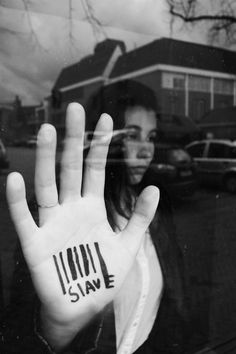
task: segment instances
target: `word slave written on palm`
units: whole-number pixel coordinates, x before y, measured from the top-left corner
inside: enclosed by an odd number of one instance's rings
[[[157,206],[159,193],[156,187],[150,186],[145,189],[138,198],[134,211],[126,227],[119,233],[114,233],[108,222],[104,198],[105,170],[107,153],[112,135],[112,118],[106,114],[101,115],[96,127],[96,132],[89,151],[83,172],[83,141],[85,121],[85,113],[83,107],[75,102],[68,106],[66,114],[66,133],[61,160],[60,185],[60,194],[57,189],[55,171],[56,149],[56,130],[51,124],[43,124],[39,132],[36,151],[35,184],[35,191],[39,212],[39,226],[34,221],[27,205],[24,181],[21,175],[15,172],[10,174],[7,181],[7,197],[12,218],[19,236],[25,258],[30,271],[35,288],[45,312],[53,322],[58,323],[76,322],[88,314],[93,314],[99,311],[114,298],[131,268],[145,233],[154,215]]]

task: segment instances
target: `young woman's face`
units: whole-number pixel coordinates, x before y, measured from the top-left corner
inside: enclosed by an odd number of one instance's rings
[[[128,131],[126,136],[124,139],[124,155],[125,163],[127,167],[129,182],[131,185],[137,184],[141,181],[153,158],[154,152],[154,142],[156,138],[157,130],[156,116],[154,110],[148,110],[143,107],[136,106],[127,109],[124,116],[125,122],[125,127]]]

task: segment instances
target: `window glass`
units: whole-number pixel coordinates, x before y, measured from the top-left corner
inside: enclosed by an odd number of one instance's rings
[[[98,353],[168,353],[189,354],[208,353],[217,354],[236,353],[236,142],[236,1],[186,0],[56,0],[0,0],[0,276],[0,353],[49,353],[53,352],[92,353],[95,346]],[[7,175],[15,171],[24,176],[25,188],[19,174],[9,190]],[[85,108],[76,110],[69,103],[80,103]],[[158,187],[160,198],[155,197],[154,187]],[[19,230],[26,225],[25,232],[19,236]],[[110,130],[112,122],[105,112],[113,119],[113,134]],[[6,190],[15,192],[6,197]],[[12,217],[17,210],[14,226]],[[11,210],[7,200],[13,203]],[[134,210],[138,211],[131,220]]]
[[[204,147],[205,149],[205,144],[203,143],[198,143],[200,144],[195,144],[191,146],[190,145],[187,149],[191,156],[194,157],[203,157]]]
[[[217,158],[227,158],[229,157],[230,149],[227,145],[218,143],[211,143],[209,147],[208,156],[208,157]]]
[[[214,91],[215,93],[224,94],[231,94],[232,96],[234,88],[234,84],[233,80],[221,79],[214,79]]]
[[[189,90],[192,91],[209,92],[210,92],[210,78],[201,76],[189,75]]]
[[[185,75],[176,73],[164,72],[162,74],[162,87],[164,88],[173,89],[177,89],[184,90],[185,88]]]
[[[231,158],[236,159],[236,147],[231,147],[233,148],[230,148],[229,154],[229,158]]]

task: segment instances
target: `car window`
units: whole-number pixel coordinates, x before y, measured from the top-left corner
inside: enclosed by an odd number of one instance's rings
[[[229,158],[236,159],[236,147],[231,147],[229,153]]]
[[[187,148],[187,149],[189,153],[192,157],[202,157],[203,155],[204,150],[205,146],[205,144],[203,143],[199,143],[197,144],[192,145],[188,147]]]
[[[210,143],[208,153],[208,157],[211,158],[229,158],[230,156],[230,150],[229,146],[224,144],[218,143]]]

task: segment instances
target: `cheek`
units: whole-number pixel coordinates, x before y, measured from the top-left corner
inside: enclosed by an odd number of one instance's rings
[[[155,148],[154,144],[151,144],[150,149],[150,153],[151,159],[153,159],[155,150]]]

